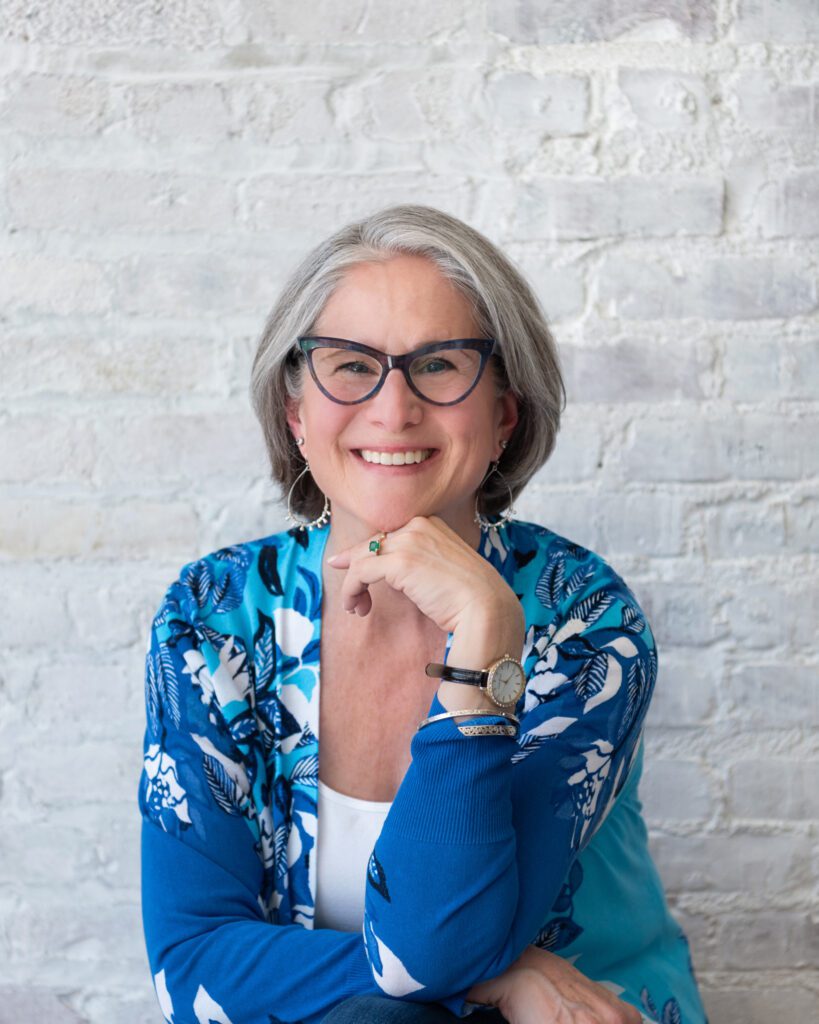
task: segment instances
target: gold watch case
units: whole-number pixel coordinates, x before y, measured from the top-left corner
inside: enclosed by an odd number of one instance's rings
[[[508,709],[515,705],[524,691],[526,680],[521,662],[507,653],[492,664],[487,670],[486,692],[492,701],[501,708]]]

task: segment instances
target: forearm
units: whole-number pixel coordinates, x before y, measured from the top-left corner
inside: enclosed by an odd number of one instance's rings
[[[413,758],[373,851],[378,879],[370,878],[366,895],[365,929],[376,982],[389,995],[434,1001],[452,994],[488,970],[511,927],[518,901],[518,879],[512,818],[510,755],[515,739],[502,736],[463,737],[452,720],[439,721],[418,731],[412,745]],[[431,714],[441,710],[440,702],[433,700]]]
[[[367,889],[367,920],[369,947],[379,959],[382,945],[386,948],[386,959],[397,958],[405,972],[396,983],[387,972],[375,978],[388,994],[427,999],[445,997],[488,969],[510,930],[518,902],[518,882],[511,797],[513,737],[502,736],[463,737],[456,725],[471,719],[467,714],[431,723],[419,730],[413,740],[411,763],[376,845],[375,856],[388,898],[373,884]],[[447,663],[461,668],[484,669],[506,652],[519,657],[523,642],[523,617],[518,605],[507,604],[495,608],[492,616],[475,615],[455,630]],[[443,681],[429,711],[431,716],[445,711],[486,709],[499,716],[472,717],[475,722],[504,722],[498,706],[476,686]]]
[[[273,1019],[317,1024],[342,998],[378,993],[365,953],[361,932],[347,933],[326,929],[311,931],[297,924],[275,925],[264,922],[254,893],[205,855],[145,821],[142,840],[143,912],[147,950],[156,988],[167,1017],[177,1024],[193,1024],[206,1019],[240,1021],[244,1024],[266,1024]],[[225,1016],[215,1011],[215,1003]]]

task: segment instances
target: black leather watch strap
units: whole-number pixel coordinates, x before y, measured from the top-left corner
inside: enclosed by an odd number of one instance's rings
[[[486,684],[488,680],[488,670],[471,670],[435,663],[428,663],[425,669],[426,674],[431,677],[457,682],[480,686]]]

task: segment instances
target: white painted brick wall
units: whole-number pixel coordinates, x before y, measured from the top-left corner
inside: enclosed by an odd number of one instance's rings
[[[819,219],[819,6],[812,0],[474,0],[287,3],[191,0],[160,4],[81,0],[0,0],[0,575],[4,597],[0,636],[0,1023],[147,1024],[161,1019],[148,978],[139,918],[137,786],[143,725],[142,656],[152,612],[181,564],[207,551],[284,526],[246,394],[255,339],[287,271],[309,246],[351,217],[397,201],[430,202],[465,218],[506,248],[533,282],[561,343],[570,402],[555,455],[517,504],[519,513],[591,546],[623,573],[648,612],[658,640],[661,674],[647,732],[644,798],[656,858],[676,914],[687,929],[712,1024],[813,1020],[819,1005],[817,571],[819,567],[819,297],[817,290]]]

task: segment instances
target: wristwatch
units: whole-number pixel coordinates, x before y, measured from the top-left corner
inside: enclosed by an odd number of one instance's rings
[[[507,653],[483,671],[466,669],[435,663],[428,663],[425,670],[428,676],[473,685],[484,691],[497,706],[506,709],[514,706],[524,691],[526,680],[523,668],[520,662]]]

